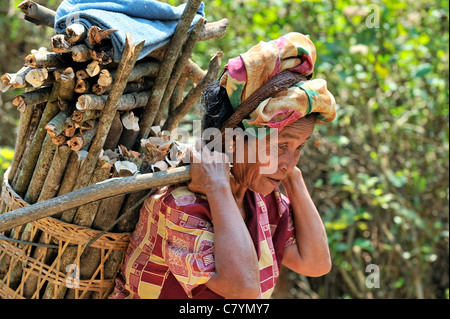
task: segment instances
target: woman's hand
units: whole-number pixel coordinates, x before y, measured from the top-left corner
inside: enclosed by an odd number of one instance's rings
[[[219,186],[230,186],[230,174],[229,159],[227,155],[216,151],[212,152],[207,148],[205,143],[202,139],[198,139],[195,144],[195,147],[189,148],[190,162],[190,173],[191,181],[187,184],[190,191],[207,195],[212,191],[217,190]]]

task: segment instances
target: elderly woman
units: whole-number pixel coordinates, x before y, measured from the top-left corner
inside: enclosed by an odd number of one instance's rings
[[[320,276],[330,272],[331,264],[326,234],[322,221],[304,183],[301,170],[297,166],[302,148],[310,137],[316,123],[322,124],[335,118],[335,102],[333,96],[327,89],[325,81],[317,79],[298,83],[261,103],[241,124],[241,130],[231,139],[225,141],[225,153],[205,150],[204,141],[198,141],[191,153],[191,181],[187,184],[164,187],[144,202],[137,227],[133,233],[122,270],[111,298],[269,298],[273,291],[282,265],[305,276]],[[284,70],[291,70],[311,78],[316,57],[315,47],[308,37],[298,33],[290,33],[274,41],[261,42],[244,54],[229,61],[219,81],[204,92],[205,113],[203,121],[204,128],[221,126],[239,106],[267,80]],[[267,146],[274,160],[262,163],[258,147]],[[281,183],[287,194],[287,198],[278,190]],[[276,140],[267,138],[271,133],[276,133]],[[251,143],[265,137],[265,143]],[[238,146],[241,141],[246,147],[242,151]],[[254,155],[255,161],[249,160]],[[275,165],[271,170],[266,168]]]

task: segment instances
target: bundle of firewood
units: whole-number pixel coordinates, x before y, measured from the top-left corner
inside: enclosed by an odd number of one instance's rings
[[[82,24],[73,23],[65,29],[66,33],[53,35],[47,47],[38,48],[25,57],[23,66],[16,72],[1,75],[0,90],[4,92],[15,89],[22,89],[22,93],[13,98],[13,104],[21,114],[13,162],[8,172],[9,185],[29,204],[41,202],[111,178],[170,169],[179,165],[185,146],[173,140],[167,132],[175,129],[197,100],[205,86],[217,78],[221,62],[221,52],[217,53],[211,60],[207,71],[203,70],[190,59],[196,42],[220,37],[225,34],[228,23],[227,19],[207,24],[203,18],[188,30],[201,1],[188,1],[183,15],[169,43],[151,53],[146,58],[136,61],[143,44],[135,45],[129,36],[120,63],[113,62],[114,53],[110,35],[118,30],[105,30],[94,26],[87,30]],[[105,231],[121,215],[149,191],[109,198],[66,211],[53,217],[65,222]],[[53,26],[55,12],[31,1],[24,1],[19,6],[27,20],[39,25]],[[137,221],[139,209],[135,208],[133,212],[116,224],[113,232],[129,232],[133,230]],[[30,238],[24,227],[19,227],[3,233],[11,238],[43,243],[44,237]],[[72,289],[54,292],[50,283],[40,297],[73,298]],[[82,275],[88,270],[91,250],[84,251],[85,269],[81,263]],[[7,273],[8,261],[6,257],[0,261],[0,274]],[[9,286],[13,288],[19,286],[20,274],[8,280]],[[73,262],[72,257],[68,254],[60,260],[61,268]],[[33,279],[30,278],[23,291],[33,291]],[[116,264],[114,275],[120,264]],[[189,80],[193,85],[186,85]]]

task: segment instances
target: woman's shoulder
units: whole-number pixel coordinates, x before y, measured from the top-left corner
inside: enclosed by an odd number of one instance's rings
[[[190,191],[186,183],[174,185],[160,188],[157,193],[154,194],[155,199],[160,203],[162,211],[167,212],[167,211],[186,214],[200,218],[206,219],[210,219],[211,216],[207,199],[204,195]]]

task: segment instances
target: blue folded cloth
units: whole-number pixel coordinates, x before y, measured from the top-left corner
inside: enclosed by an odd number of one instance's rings
[[[55,29],[57,33],[64,33],[66,27],[74,23],[81,23],[88,29],[92,26],[97,26],[103,29],[115,29],[120,30],[110,35],[114,50],[114,61],[119,63],[125,44],[125,35],[128,31],[132,36],[135,44],[145,40],[145,45],[138,59],[145,57],[149,53],[167,43],[170,39],[184,10],[186,4],[175,7],[168,4],[153,0],[134,0],[110,1],[82,0],[64,0],[57,9],[55,20]],[[198,11],[193,20],[191,27],[202,17],[204,17],[204,5],[202,2]]]

